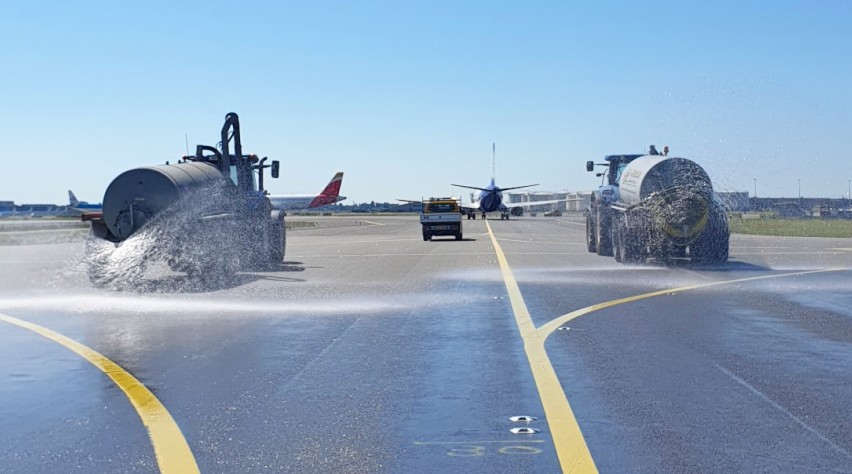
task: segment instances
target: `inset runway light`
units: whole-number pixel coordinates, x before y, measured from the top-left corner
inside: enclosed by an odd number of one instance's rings
[[[509,431],[514,434],[535,434],[539,432],[540,430],[535,428],[523,427],[521,428],[513,428]]]
[[[561,331],[569,331],[573,329],[570,327],[559,327],[558,330]]]
[[[532,422],[537,420],[537,418],[532,416],[527,416],[523,415],[521,416],[513,416],[508,419],[512,422],[528,422],[526,423]]]

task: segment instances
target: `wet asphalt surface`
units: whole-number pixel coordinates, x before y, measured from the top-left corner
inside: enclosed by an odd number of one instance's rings
[[[482,220],[464,221],[465,241],[422,241],[416,217],[320,218],[321,226],[289,232],[286,262],[275,271],[241,275],[228,282],[199,282],[174,274],[153,278],[133,292],[93,289],[80,262],[82,242],[0,246],[0,313],[41,325],[91,347],[122,366],[150,388],[177,421],[202,472],[559,472],[559,463],[491,241]],[[852,472],[852,270],[739,282],[670,294],[598,310],[571,321],[548,337],[545,347],[600,472]],[[27,330],[0,321],[0,472],[158,472],[156,460],[144,426],[125,396],[104,374],[68,349]],[[633,295],[682,286],[831,268],[852,268],[852,240],[733,236],[731,261],[724,266],[698,267],[685,263],[624,266],[585,251],[582,222],[567,217],[490,221],[537,327],[582,307]],[[535,415],[534,435],[511,435],[513,415]]]

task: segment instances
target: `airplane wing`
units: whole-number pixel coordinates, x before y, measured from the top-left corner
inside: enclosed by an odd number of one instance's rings
[[[579,201],[585,201],[585,198],[574,198],[570,199],[546,200],[539,201],[535,201],[520,203],[502,203],[507,208],[525,208],[539,205],[558,204],[556,203]]]
[[[512,187],[500,188],[500,192],[505,191],[517,189],[526,188],[536,186],[538,186],[538,184],[532,184],[530,185],[518,186]]]
[[[450,184],[453,186],[464,188],[477,190],[484,191],[489,191],[488,189],[479,187],[470,186],[454,184]]]

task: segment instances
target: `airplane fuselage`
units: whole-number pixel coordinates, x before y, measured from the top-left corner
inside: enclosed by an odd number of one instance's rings
[[[102,210],[102,205],[98,204],[91,204],[84,202],[79,202],[78,204],[70,206],[72,209],[83,212],[94,212]]]
[[[270,196],[270,200],[274,208],[285,210],[301,210],[321,207],[337,203],[347,198],[343,196],[301,195],[289,195],[287,196]]]
[[[478,192],[476,205],[483,212],[492,212],[500,210],[503,208],[503,197],[500,189],[494,186],[490,186]]]
[[[339,193],[342,183],[343,173],[339,171],[319,194],[269,195],[269,199],[273,207],[277,209],[294,211],[295,210],[313,209],[331,205],[346,199],[345,195],[340,197]]]

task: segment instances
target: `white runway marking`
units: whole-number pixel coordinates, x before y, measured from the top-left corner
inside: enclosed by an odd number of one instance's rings
[[[852,458],[852,454],[836,444],[807,424],[795,415],[768,397],[744,380],[737,376],[718,364],[714,363],[717,368],[725,374],[760,398],[765,401],[778,410],[785,414],[809,432],[813,434],[828,444],[848,458]]]

